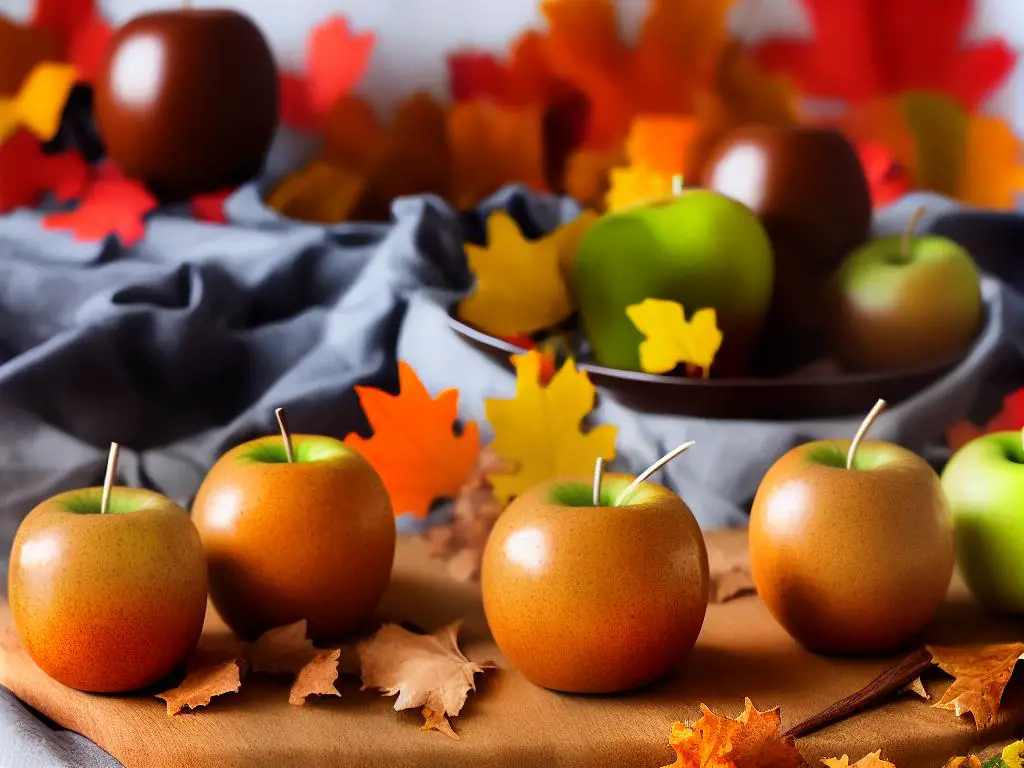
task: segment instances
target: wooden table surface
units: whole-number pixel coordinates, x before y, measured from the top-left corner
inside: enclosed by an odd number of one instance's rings
[[[741,712],[745,695],[760,709],[781,706],[784,728],[796,723],[864,685],[895,659],[830,659],[807,654],[779,628],[756,596],[710,606],[698,645],[689,660],[669,678],[632,694],[602,697],[561,695],[532,686],[504,661],[488,635],[477,586],[451,581],[441,563],[430,559],[421,540],[400,539],[393,582],[381,610],[430,630],[463,618],[462,647],[476,661],[496,660],[500,668],[478,677],[479,687],[453,725],[462,738],[459,742],[435,732],[421,732],[419,711],[394,712],[392,699],[358,689],[358,680],[340,682],[341,697],[316,700],[302,708],[287,704],[287,683],[259,677],[246,679],[239,694],[216,698],[208,708],[168,719],[162,701],[141,695],[123,697],[91,695],[69,690],[42,674],[20,647],[5,603],[0,608],[0,681],[22,699],[59,724],[90,737],[126,765],[150,768],[271,765],[276,768],[334,766],[465,766],[495,768],[506,766],[663,766],[674,761],[667,740],[673,721],[696,718],[700,701],[731,717]],[[1012,682],[998,724],[988,732],[977,734],[972,721],[908,695],[798,741],[808,760],[848,753],[853,760],[878,748],[900,768],[936,768],[951,756],[1024,736],[1024,687]],[[941,616],[925,639],[938,643],[997,642],[1024,637],[1021,623],[1001,623],[983,616],[957,580]],[[718,545],[743,547],[742,533],[709,533]],[[931,694],[939,694],[949,679],[937,672],[925,679]],[[223,626],[211,611],[205,631],[223,631]]]

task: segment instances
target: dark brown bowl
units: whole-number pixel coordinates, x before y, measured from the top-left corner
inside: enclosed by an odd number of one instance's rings
[[[867,374],[808,374],[797,377],[698,379],[621,370],[580,362],[579,368],[588,372],[592,382],[624,405],[638,411],[706,418],[771,420],[793,420],[840,417],[866,413],[880,397],[892,405],[909,398],[950,372],[964,357],[920,368]],[[509,356],[526,352],[523,348],[485,333],[464,323],[449,312],[449,325],[465,342],[510,367]]]

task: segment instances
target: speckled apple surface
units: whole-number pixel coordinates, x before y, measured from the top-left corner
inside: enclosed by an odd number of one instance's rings
[[[603,507],[591,507],[591,485],[585,480],[544,483],[518,497],[500,517],[488,541],[482,565],[481,580],[484,613],[496,643],[508,660],[531,682],[550,689],[579,693],[600,693],[627,690],[654,680],[678,665],[695,645],[706,613],[709,585],[707,555],[701,531],[688,507],[677,495],[655,483],[644,483],[628,505],[609,506],[617,493],[629,484],[631,477],[608,475],[603,482]]]
[[[851,470],[844,468],[849,440],[815,441],[790,450],[769,469],[756,493],[748,529],[752,577],[768,609],[790,634],[811,651],[839,654],[871,653],[892,650],[912,640],[932,620],[947,593],[954,567],[953,521],[937,475],[923,459],[898,445],[879,441],[862,442]]]
[[[396,526],[389,497],[378,474],[361,455],[334,438],[302,434],[292,436],[296,462],[287,463],[281,437],[265,437],[239,445],[222,455],[203,481],[192,507],[192,515],[206,549],[209,565],[211,598],[220,616],[238,633],[250,639],[269,629],[306,618],[310,635],[318,640],[344,635],[371,617],[389,582],[396,544]]]
[[[124,692],[148,686],[171,672],[194,648],[202,631],[207,599],[206,565],[200,539],[186,512],[165,497],[149,490],[117,487],[112,490],[110,511],[98,515],[102,488],[67,491],[40,504],[22,521],[13,544],[7,581],[12,616],[25,649],[40,668],[64,685],[91,692]]]

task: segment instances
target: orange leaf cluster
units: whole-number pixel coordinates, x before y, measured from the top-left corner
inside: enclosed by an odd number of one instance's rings
[[[449,388],[433,399],[408,362],[401,361],[399,365],[399,392],[393,395],[371,387],[355,387],[356,392],[373,431],[372,437],[366,438],[352,433],[344,442],[360,452],[376,469],[389,493],[395,514],[409,513],[420,518],[425,518],[434,499],[455,497],[475,467],[480,451],[479,429],[475,422],[463,423],[460,434],[455,434],[459,391]]]

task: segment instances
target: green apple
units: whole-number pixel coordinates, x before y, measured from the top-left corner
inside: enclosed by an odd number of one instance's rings
[[[91,692],[123,692],[151,685],[172,671],[194,649],[202,629],[207,605],[207,570],[199,534],[185,511],[166,497],[149,490],[114,486],[106,513],[101,513],[101,487],[64,492],[39,504],[23,520],[14,539],[8,576],[8,590],[13,621],[28,655],[50,676],[68,686]]]
[[[715,366],[716,373],[741,373],[765,321],[773,290],[773,258],[768,236],[755,214],[743,204],[706,189],[686,189],[670,199],[601,217],[584,235],[574,265],[574,291],[583,327],[597,363],[617,369],[640,370],[639,346],[644,338],[626,315],[626,308],[650,297],[682,303],[688,317],[701,308],[715,308],[724,339]]]
[[[964,445],[949,461],[942,474],[942,484],[954,517],[958,564],[971,591],[984,606],[997,613],[1024,614],[1024,449],[1021,432],[1008,431],[983,435]]]
[[[911,368],[947,360],[963,353],[976,338],[982,322],[982,306],[979,273],[971,255],[955,241],[936,236],[904,237],[877,239],[857,249],[844,260],[838,274],[840,297],[834,343],[835,354],[847,370],[865,372]]]

